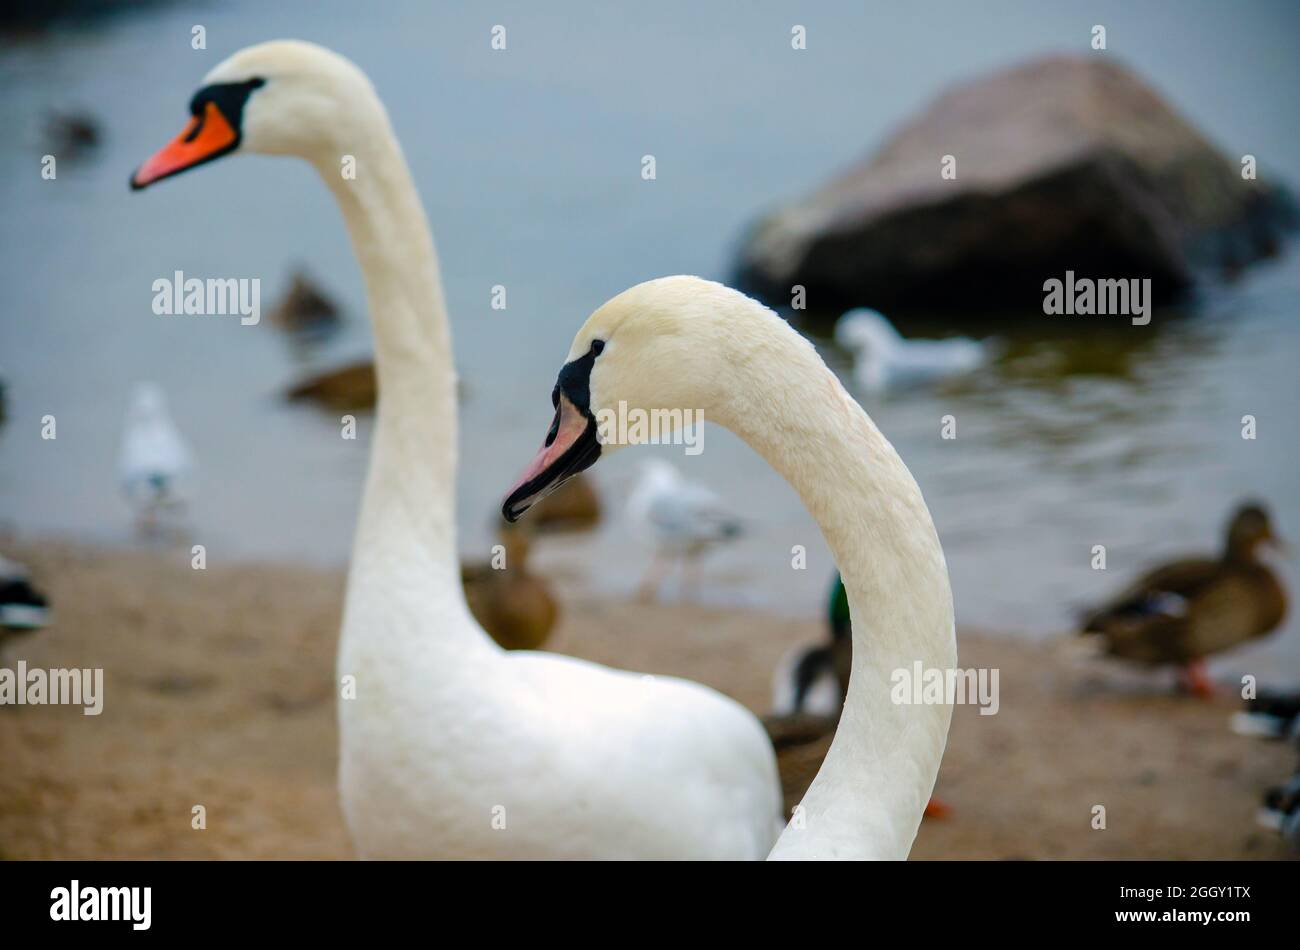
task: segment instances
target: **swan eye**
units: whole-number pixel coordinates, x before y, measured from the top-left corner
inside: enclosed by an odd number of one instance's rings
[[[591,346],[591,352],[595,355],[600,355],[603,351],[606,343],[602,340],[597,339],[592,341]]]

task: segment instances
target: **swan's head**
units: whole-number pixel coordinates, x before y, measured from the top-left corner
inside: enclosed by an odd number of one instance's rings
[[[511,522],[569,478],[594,464],[602,455],[643,438],[647,429],[636,430],[637,420],[658,420],[648,426],[662,435],[710,414],[726,400],[732,389],[726,377],[738,351],[760,351],[769,334],[783,334],[803,342],[781,319],[733,289],[695,277],[680,276],[657,279],[630,288],[601,306],[578,332],[551,394],[555,414],[544,444],[503,503],[503,515]]]
[[[857,308],[842,315],[836,324],[834,334],[836,342],[841,346],[852,351],[867,350],[884,351],[900,339],[896,330],[882,314],[870,308]]]
[[[237,52],[210,71],[190,100],[191,118],[179,136],[143,163],[130,179],[135,190],[237,151],[328,160],[337,166],[342,155],[357,152],[358,123],[375,114],[377,100],[368,79],[353,63],[328,49],[301,41],[285,40],[253,45]]]

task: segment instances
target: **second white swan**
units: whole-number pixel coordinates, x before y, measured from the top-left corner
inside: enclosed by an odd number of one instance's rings
[[[541,450],[504,503],[504,515],[513,520],[554,487],[616,448],[598,421],[616,412],[666,410],[671,418],[692,418],[692,410],[738,434],[793,485],[825,535],[846,585],[853,621],[851,678],[839,726],[824,764],[770,856],[782,858],[906,858],[937,775],[952,712],[950,704],[906,705],[894,702],[895,675],[915,669],[948,671],[956,664],[952,598],[943,552],[921,492],[898,454],[816,354],[814,347],[771,311],[735,290],[694,277],[671,277],[642,283],[597,309],[576,336],[552,394],[556,416]]]

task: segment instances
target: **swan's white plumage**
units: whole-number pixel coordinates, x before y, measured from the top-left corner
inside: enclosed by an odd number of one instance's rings
[[[821,360],[812,345],[768,309],[735,290],[693,277],[679,276],[649,281],[627,290],[596,311],[573,340],[568,359],[579,359],[597,338],[605,343],[590,372],[590,405],[597,416],[625,403],[628,410],[700,410],[706,420],[729,428],[756,450],[794,487],[823,532],[846,584],[853,620],[852,673],[840,723],[825,762],[770,856],[774,858],[906,858],[938,772],[951,715],[950,704],[905,705],[892,702],[891,677],[920,661],[924,669],[947,670],[956,665],[953,607],[943,552],[920,490],[895,450]]]
[[[383,108],[362,72],[338,55],[303,42],[285,41],[248,48],[212,70],[207,83],[266,78],[245,107],[244,150],[303,156],[316,166],[340,203],[367,285],[380,384],[376,429],[349,577],[338,662],[338,676],[355,683],[355,699],[340,699],[340,790],[345,817],[360,855],[375,858],[758,858],[767,853],[779,830],[780,794],[773,751],[758,721],[737,703],[705,687],[672,678],[646,678],[555,654],[504,652],[472,621],[460,587],[454,516],[456,440],[455,373],[437,263],[424,214]],[[355,155],[357,179],[340,178],[338,155]]]
[[[648,679],[557,655],[505,653],[472,621],[461,591],[455,534],[456,384],[440,277],[424,214],[382,106],[363,74],[341,57],[306,43],[278,42],[245,49],[211,71],[207,83],[265,78],[245,107],[243,150],[302,156],[315,165],[339,202],[365,276],[374,324],[380,400],[346,597],[337,673],[356,693],[340,700],[340,789],[344,813],[359,852],[366,857],[759,857],[775,839],[780,797],[773,752],[755,716],[704,686],[671,679]],[[782,831],[771,858],[906,857],[937,774],[952,709],[945,705],[901,707],[890,702],[890,673],[917,660],[942,670],[955,664],[951,597],[941,548],[920,492],[897,454],[802,338],[771,312],[735,291],[696,278],[676,277],[640,284],[603,305],[576,336],[570,360],[587,352],[596,333],[608,343],[591,373],[591,407],[696,408],[744,438],[795,487],[822,528],[844,578],[853,616],[853,670],[839,731],[796,821]],[[356,157],[356,179],[339,176],[340,154]]]

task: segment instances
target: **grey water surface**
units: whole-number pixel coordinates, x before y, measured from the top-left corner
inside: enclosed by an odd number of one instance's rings
[[[727,279],[738,235],[761,210],[806,190],[869,150],[948,84],[1045,52],[1087,52],[1092,23],[1108,26],[1108,52],[1136,67],[1229,155],[1256,154],[1262,172],[1300,185],[1300,136],[1294,78],[1300,43],[1298,8],[1286,3],[911,4],[738,2],[629,4],[235,3],[156,4],[80,26],[0,40],[0,295],[0,377],[8,388],[8,420],[0,429],[0,518],[22,534],[132,543],[131,518],[116,490],[115,458],[130,388],[139,379],[159,381],[200,465],[190,531],[218,559],[292,559],[337,565],[347,558],[366,457],[368,419],[357,442],[340,440],[337,414],[283,402],[281,391],[306,369],[370,351],[362,281],[331,196],[303,163],[260,157],[232,157],[134,195],[127,174],[183,126],[188,98],[210,67],[244,44],[288,35],[318,41],[347,54],[367,71],[386,102],[436,233],[465,389],[461,414],[460,545],[466,556],[484,556],[495,506],[550,424],[549,392],[573,333],[596,305],[634,282],[675,272]],[[1113,589],[1153,558],[1217,547],[1228,510],[1244,496],[1264,498],[1300,551],[1300,493],[1296,492],[1300,262],[1295,246],[1232,285],[1212,286],[1187,312],[1158,312],[1148,328],[1113,317],[1042,317],[1000,326],[941,317],[929,330],[1002,335],[1005,353],[994,367],[961,384],[864,404],[907,461],[931,504],[951,569],[960,623],[1039,636],[1064,630],[1072,605]],[[808,615],[822,610],[833,564],[796,495],[731,434],[709,427],[700,457],[669,447],[622,452],[592,472],[613,516],[590,538],[547,541],[539,557],[597,591],[630,592],[649,556],[619,512],[645,453],[659,452],[726,497],[748,524],[746,538],[707,560],[702,598]],[[347,310],[346,330],[308,363],[269,322],[246,328],[234,317],[164,317],[151,312],[152,281],[172,275],[261,278],[266,311],[296,262],[305,263]],[[46,112],[81,108],[100,119],[106,140],[82,161],[61,161],[55,182],[39,177]],[[1300,673],[1300,630],[1293,616],[1282,636],[1230,662],[1271,674]],[[809,321],[828,362],[848,379],[849,360]],[[1094,543],[1108,547],[1108,571],[1089,568]],[[40,417],[57,416],[58,440],[40,440]],[[808,546],[808,570],[791,570],[792,545]],[[508,50],[490,50],[490,28],[507,26]],[[807,26],[808,50],[790,49],[793,23]],[[940,417],[956,416],[958,439],[940,440]],[[508,309],[490,309],[495,284],[508,287]],[[1258,418],[1258,439],[1239,437],[1245,414]],[[656,156],[657,180],[641,179],[642,155]],[[192,25],[206,27],[207,50],[190,48]]]

